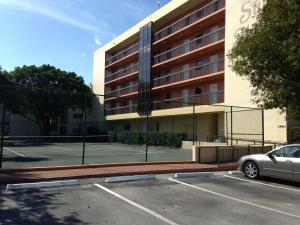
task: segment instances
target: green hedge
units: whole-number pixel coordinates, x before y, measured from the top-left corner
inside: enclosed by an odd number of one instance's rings
[[[148,135],[148,143],[149,145],[160,146],[167,146],[180,148],[182,145],[182,141],[186,140],[187,138],[187,134],[183,133],[171,133],[165,132],[161,133],[157,132],[149,132]],[[111,131],[109,132],[112,137],[112,142],[117,142],[129,144],[137,144],[141,145],[146,143],[146,133],[131,132],[127,132],[123,131],[121,132]]]
[[[289,141],[292,142],[300,142],[300,127],[291,127],[289,130]]]

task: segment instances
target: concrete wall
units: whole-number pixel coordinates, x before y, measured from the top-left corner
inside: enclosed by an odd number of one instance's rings
[[[93,92],[97,95],[98,95],[93,103],[93,111],[95,120],[99,121],[103,121],[104,119],[104,113],[103,109],[104,99],[103,94],[104,96],[104,91],[105,63],[105,51],[99,51],[94,54],[93,71]]]
[[[12,136],[33,136],[40,135],[40,129],[38,125],[19,115],[13,114],[12,113],[11,117],[9,129],[9,135]]]
[[[225,56],[234,44],[238,33],[242,27],[248,27],[255,22],[258,8],[263,6],[263,0],[230,0],[226,2],[226,11],[225,34]],[[225,57],[225,104],[228,105],[252,107],[258,107],[251,102],[252,97],[251,94],[251,87],[249,81],[242,78],[233,73],[229,66],[229,62],[227,57]],[[267,110],[265,113],[265,140],[286,141],[286,126],[285,115],[280,113],[278,110]],[[247,116],[238,119],[242,122],[239,125],[257,122],[253,120],[251,120]]]
[[[188,139],[192,140],[193,128],[193,119],[192,115],[185,115],[181,116],[177,116],[155,117],[149,117],[149,130],[152,131],[181,133],[185,133],[188,135]],[[202,142],[207,140],[207,135],[223,135],[222,131],[223,129],[223,113],[206,113],[204,114],[197,114],[195,117],[195,135],[197,135],[197,140]],[[112,121],[110,121],[111,126],[110,127],[117,131],[124,131],[126,124],[130,124],[130,132],[146,132],[146,118],[142,119],[136,119]],[[220,118],[220,122],[218,118]]]

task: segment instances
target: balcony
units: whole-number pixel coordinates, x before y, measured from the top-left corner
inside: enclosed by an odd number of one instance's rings
[[[136,44],[132,46],[131,46],[125,50],[118,53],[105,60],[105,66],[109,66],[112,65],[112,64],[117,62],[134,54],[138,52],[139,50],[139,43]]]
[[[191,80],[193,81],[198,78],[209,74],[213,74],[222,71],[224,71],[224,59],[220,60],[201,65],[191,68],[187,70],[183,70],[172,74],[167,75],[153,79],[153,87],[157,87],[174,83]]]
[[[153,110],[161,110],[168,109],[185,107],[189,107],[195,105],[210,105],[224,102],[224,92],[222,89],[222,91],[206,93],[204,94],[190,96],[184,97],[176,98],[160,101],[154,101],[153,104]],[[111,108],[109,108],[105,107],[105,116],[120,114],[133,113],[137,112],[138,106],[138,104],[132,104],[134,105]]]
[[[111,108],[106,108],[104,113],[105,113],[106,116],[120,114],[132,113],[137,112],[138,104],[135,104],[130,106],[126,106]]]
[[[177,32],[178,31],[183,29],[196,23],[200,20],[204,18],[225,7],[225,0],[215,0],[210,3],[191,13],[186,16],[178,21],[175,22],[154,34],[154,42],[158,42],[158,41],[167,37]]]
[[[203,94],[196,95],[183,97],[170,99],[165,100],[161,101],[154,101],[153,104],[153,110],[159,110],[176,108],[193,106],[194,105],[210,105],[224,102],[224,91],[220,91],[216,92],[211,92]]]
[[[119,97],[133,93],[137,92],[138,90],[138,84],[134,84],[134,85],[129,86],[115,90],[107,92],[105,92],[105,98],[111,97],[109,98]]]
[[[134,65],[128,67],[124,69],[118,71],[114,73],[106,75],[105,78],[105,83],[108,83],[109,82],[120,78],[123,77],[130,75],[136,74],[138,71],[138,64],[134,64]]]
[[[225,31],[224,27],[221,28],[215,31],[209,33],[200,37],[196,38],[189,42],[185,44],[183,44],[179,46],[164,52],[153,57],[153,64],[154,66],[160,64],[164,62],[169,61],[182,56],[184,55],[191,54],[199,49],[209,45],[217,42],[225,38]]]

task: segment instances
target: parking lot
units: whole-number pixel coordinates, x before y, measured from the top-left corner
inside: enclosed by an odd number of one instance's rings
[[[175,178],[173,174],[156,175],[154,180],[149,180],[115,183],[107,183],[101,178],[80,180],[79,186],[11,191],[1,190],[0,201],[0,224],[111,224],[122,224],[151,225],[155,224],[188,225],[198,224],[247,225],[257,224],[274,225],[298,225],[300,218],[300,184],[271,179],[264,179],[256,181],[247,180],[243,175],[239,174],[232,175],[227,172],[220,172],[207,177],[201,176],[190,178]]]
[[[4,146],[3,163],[3,168],[39,167],[46,166],[56,166],[77,165],[82,163],[83,148],[82,143],[75,143],[71,142],[67,143],[58,143],[52,142],[52,143],[20,145]],[[87,142],[85,150],[85,164],[104,163],[138,162],[144,162],[146,157],[146,149],[145,145],[131,145],[116,143],[97,143]],[[192,160],[192,153],[191,149],[181,149],[156,146],[148,146],[148,161],[165,161]]]

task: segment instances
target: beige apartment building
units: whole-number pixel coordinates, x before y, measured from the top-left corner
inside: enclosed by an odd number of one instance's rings
[[[95,93],[104,95],[104,98],[99,98],[101,107],[97,114],[99,120],[104,120],[118,128],[137,132],[141,118],[147,115],[151,118],[149,126],[153,130],[162,132],[174,129],[179,132],[188,132],[194,123],[198,132],[197,140],[206,141],[208,136],[227,136],[231,127],[228,127],[228,114],[232,106],[257,108],[251,101],[251,88],[249,82],[240,78],[231,69],[226,55],[232,47],[241,28],[250,25],[255,21],[258,9],[264,5],[262,0],[173,0],[107,44],[94,52],[94,62],[93,87]],[[260,128],[265,140],[280,141],[286,141],[287,137],[285,115],[276,110],[267,110],[262,113],[258,110],[249,111],[248,113],[237,113],[234,119],[234,130],[235,134],[254,133],[247,138],[259,139],[262,137],[254,135]]]

